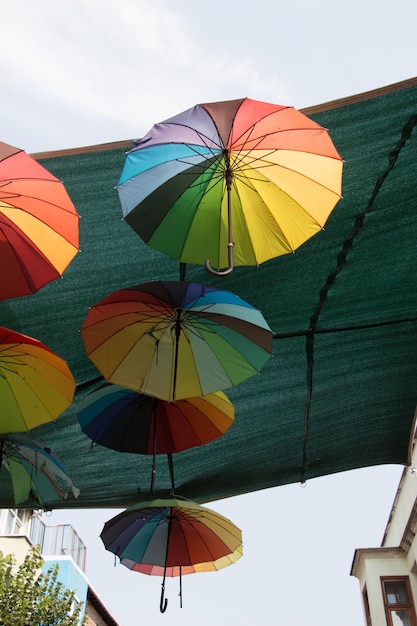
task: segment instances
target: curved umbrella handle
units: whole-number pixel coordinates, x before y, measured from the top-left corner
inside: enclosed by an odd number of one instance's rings
[[[167,608],[168,600],[165,598],[164,597],[165,591],[165,587],[163,583],[161,590],[160,608],[160,612],[163,613],[165,612]]]
[[[219,276],[224,276],[229,274],[233,271],[234,267],[233,256],[233,248],[234,244],[230,241],[228,244],[228,267],[224,270],[221,271],[215,270],[210,266],[210,261],[208,260],[205,261],[205,267],[208,272],[214,275]]]

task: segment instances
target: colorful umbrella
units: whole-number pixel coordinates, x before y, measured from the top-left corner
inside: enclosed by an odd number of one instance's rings
[[[177,577],[197,573],[204,573],[218,571],[232,564],[236,563],[239,558],[243,555],[243,548],[241,544],[233,553],[212,561],[185,566],[172,566],[165,569],[161,566],[138,563],[127,558],[121,559],[121,564],[133,571],[152,576],[158,576]]]
[[[51,453],[50,449],[37,442],[22,436],[10,435],[0,435],[0,470],[3,462],[6,465],[11,475],[15,504],[18,505],[29,500],[34,500],[44,507],[57,500],[64,500],[71,492],[75,498],[79,496],[79,490],[74,485],[65,468],[59,459]]]
[[[82,326],[81,331],[87,354],[108,381],[168,401],[205,395],[234,386],[259,372],[271,356],[273,333],[258,310],[234,294],[195,282],[177,281],[153,281],[115,292],[91,308]]]
[[[121,559],[121,564],[133,571],[152,576],[169,577],[179,577],[180,583],[180,589],[179,593],[180,601],[180,605],[182,608],[182,576],[197,573],[204,573],[218,571],[236,562],[243,554],[243,548],[241,544],[233,553],[212,561],[184,566],[174,566],[165,568],[161,566],[142,564],[126,558]],[[166,606],[161,603],[161,609],[163,613]],[[165,591],[163,587],[162,593]]]
[[[175,402],[169,402],[156,398],[116,385],[107,385],[87,395],[79,407],[78,418],[82,431],[98,444],[118,451],[149,455],[175,453],[194,447],[204,445],[224,434],[234,422],[234,406],[222,392],[213,393],[206,396],[182,399]]]
[[[242,533],[231,521],[219,514],[194,502],[172,498],[168,499],[159,499],[134,505],[105,523],[100,536],[106,548],[122,560],[127,559],[138,564],[157,566],[163,568],[163,578],[160,609],[165,612],[167,602],[164,598],[165,577],[169,568],[194,566],[199,563],[209,563],[231,555],[242,546]],[[230,563],[234,562],[232,556]]]
[[[169,402],[133,391],[117,385],[107,385],[87,395],[81,403],[78,418],[82,431],[98,444],[121,452],[153,455],[152,474],[150,492],[153,497],[153,491],[157,454],[172,454],[194,447],[204,445],[224,434],[234,422],[234,406],[222,392],[213,393],[206,396],[182,399],[175,402]]]
[[[79,216],[62,183],[35,160],[19,148],[0,142],[0,260],[2,268],[8,268],[0,274],[0,300],[32,294],[49,282],[61,276],[77,252],[79,244]]]
[[[74,378],[66,362],[39,341],[27,336],[0,326],[0,433],[20,432],[29,430],[47,422],[55,420],[67,408],[71,405],[75,391],[76,385]]]
[[[217,274],[229,274],[235,265],[257,265],[277,256],[293,251],[322,228],[341,195],[342,161],[326,130],[294,108],[245,99],[200,104],[154,126],[129,152],[117,187],[124,218],[148,245],[184,263],[206,264],[207,269]],[[218,268],[228,268],[220,272],[212,269],[209,260]]]

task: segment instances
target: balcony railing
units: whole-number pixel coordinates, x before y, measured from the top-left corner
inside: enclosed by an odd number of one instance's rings
[[[31,520],[29,538],[34,545],[40,546],[40,551],[43,556],[54,556],[63,555],[70,556],[83,572],[85,572],[86,564],[86,548],[76,532],[71,525],[46,526],[40,518],[35,517]]]

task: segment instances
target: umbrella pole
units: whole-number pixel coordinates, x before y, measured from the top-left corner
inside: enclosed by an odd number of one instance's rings
[[[175,496],[174,495],[175,490],[174,473],[173,462],[172,455],[173,454],[169,453],[167,455],[171,481],[171,497]]]
[[[156,400],[154,397],[153,401],[152,406],[154,425],[153,436],[153,458],[151,476],[151,483],[150,487],[151,497],[154,498],[154,485],[156,470],[156,439],[157,435],[156,418]]]
[[[168,551],[169,547],[170,535],[172,523],[172,508],[170,508],[170,512],[169,516],[167,536],[166,550],[164,568],[163,578],[161,591],[160,606],[160,612],[162,613],[166,612],[168,601],[165,597],[165,586],[166,574],[168,558]]]
[[[183,605],[182,604],[182,566],[179,566],[179,573],[180,571],[179,578],[179,593],[180,603],[180,607],[181,609]]]
[[[179,343],[181,331],[181,316],[183,309],[178,307],[176,311],[177,315],[175,325],[175,350],[174,361],[173,384],[173,389],[172,398],[175,403],[176,397],[176,384],[178,369],[178,363]]]
[[[231,193],[233,174],[230,164],[230,157],[229,152],[226,148],[223,153],[225,160],[225,172],[226,186],[227,200],[228,222],[228,266],[225,270],[219,271],[212,268],[209,260],[205,260],[205,268],[210,273],[217,276],[225,276],[231,273],[234,269],[233,250],[234,245],[232,235],[232,226],[231,203]]]

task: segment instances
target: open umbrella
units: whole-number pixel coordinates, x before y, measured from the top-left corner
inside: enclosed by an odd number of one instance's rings
[[[0,142],[0,262],[3,269],[0,275],[0,300],[31,294],[53,280],[61,276],[77,252],[79,244],[79,216],[62,183],[35,160],[21,149]]]
[[[204,445],[224,434],[234,422],[234,406],[222,392],[213,393],[206,396],[182,399],[175,402],[169,402],[156,398],[116,385],[109,384],[87,395],[79,406],[78,417],[82,431],[98,444],[121,452],[153,455],[151,490],[152,495],[155,472],[155,455],[177,453],[193,447]]]
[[[293,251],[322,228],[341,195],[342,161],[326,129],[292,107],[272,104],[244,98],[237,100],[200,104],[154,126],[129,152],[117,187],[124,219],[148,245],[184,263],[206,264],[207,270],[217,274],[229,274],[235,265],[257,265],[274,257]],[[210,262],[217,268],[227,268],[221,271],[211,269]]]
[[[234,552],[230,554],[215,560],[201,563],[197,563],[193,565],[165,567],[138,563],[130,559],[125,558],[121,559],[121,564],[133,571],[151,576],[159,576],[164,578],[169,577],[179,577],[180,585],[179,598],[180,596],[180,605],[182,608],[182,576],[197,573],[204,573],[218,571],[236,562],[243,554],[243,548],[241,544]],[[161,605],[162,613],[166,605]]]
[[[29,430],[47,422],[56,420],[62,412],[71,405],[76,387],[76,382],[66,362],[38,340],[4,327],[0,327],[0,433],[20,432]]]
[[[192,501],[184,501],[174,497],[167,499],[161,499],[140,503],[129,508],[107,522],[104,526],[100,536],[106,548],[122,560],[127,559],[139,564],[157,566],[163,568],[163,577],[160,608],[163,613],[168,603],[164,598],[166,574],[169,568],[194,566],[199,563],[209,563],[231,555],[242,546],[242,533],[231,521],[219,514]],[[234,562],[232,556],[230,563]]]
[[[81,330],[87,354],[108,381],[168,401],[205,395],[234,386],[259,372],[272,355],[272,332],[262,315],[258,310],[234,294],[195,282],[177,281],[153,281],[117,291],[93,306],[88,313]]]
[[[57,500],[65,500],[70,493],[77,498],[79,494],[79,489],[75,487],[65,468],[59,459],[53,455],[50,449],[35,441],[26,437],[14,435],[0,435],[0,470],[3,462],[7,467],[10,473],[13,489],[15,504],[18,505],[28,500],[35,500],[40,506],[44,507]]]
[[[161,566],[138,563],[130,559],[124,558],[120,560],[121,564],[133,571],[145,574],[151,576],[162,576],[165,574],[166,577],[180,577],[184,575],[199,573],[204,573],[218,571],[228,566],[237,562],[237,560],[243,556],[243,547],[241,544],[234,552],[218,559],[214,561],[203,562],[185,566],[174,566],[165,568]]]
[[[87,395],[81,403],[78,413],[78,418],[83,432],[89,436],[95,443],[119,451],[149,455],[175,453],[194,447],[204,445],[224,434],[233,423],[234,409],[233,405],[221,391],[205,396],[181,399],[176,402],[169,402],[116,385],[107,385]]]

